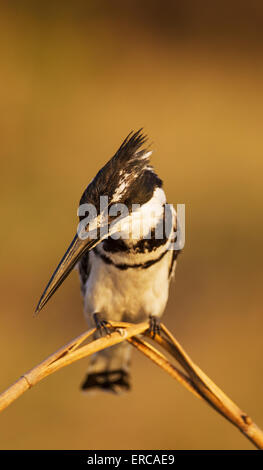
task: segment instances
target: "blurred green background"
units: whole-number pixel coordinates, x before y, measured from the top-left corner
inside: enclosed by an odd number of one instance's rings
[[[143,126],[153,142],[153,164],[164,181],[169,203],[186,203],[186,243],[184,253],[180,257],[164,320],[200,367],[263,427],[262,304],[262,200],[263,18],[262,2],[206,1],[134,2],[76,1],[72,2],[8,2],[0,7],[0,72],[1,238],[1,296],[0,387],[4,389],[26,371],[86,328],[82,313],[82,304],[77,273],[72,274],[36,320],[33,311],[45,284],[76,230],[77,219],[76,212],[81,193],[100,167],[113,155],[123,138],[133,129]],[[161,370],[134,351],[133,358],[133,391],[120,397],[100,395],[90,397],[80,393],[79,387],[86,370],[85,359],[56,373],[28,392],[0,415],[1,449],[248,449],[253,447],[237,430],[205,404],[196,399]]]

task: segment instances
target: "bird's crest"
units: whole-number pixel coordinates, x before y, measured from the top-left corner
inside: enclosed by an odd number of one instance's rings
[[[111,202],[118,202],[126,199],[128,203],[141,192],[144,199],[149,197],[149,190],[152,194],[153,186],[161,186],[161,181],[153,171],[153,169],[149,164],[149,158],[152,152],[147,148],[141,148],[147,141],[147,136],[142,133],[142,129],[130,133],[125,139],[115,154],[98,173],[83,193],[80,204],[88,202],[93,204],[98,207],[100,195],[108,195]],[[140,180],[145,177],[144,181]],[[138,200],[139,204],[142,199]],[[138,202],[135,200],[131,202]],[[145,193],[147,190],[147,196]]]
[[[124,164],[132,160],[143,158],[144,159],[148,159],[152,152],[148,149],[141,149],[142,145],[146,143],[148,139],[148,137],[142,133],[142,128],[136,132],[132,132],[127,136],[114,156],[112,160],[115,162],[123,163]]]

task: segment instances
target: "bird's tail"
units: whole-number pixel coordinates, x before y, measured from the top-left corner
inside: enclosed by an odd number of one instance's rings
[[[125,342],[119,344],[98,352],[92,356],[85,379],[81,386],[81,389],[86,392],[93,391],[102,391],[117,394],[130,389],[130,377],[129,373],[130,363],[131,346]]]

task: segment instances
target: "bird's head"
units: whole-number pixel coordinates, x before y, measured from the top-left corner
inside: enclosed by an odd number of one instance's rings
[[[147,207],[147,203],[151,200],[156,189],[161,187],[162,183],[150,165],[149,158],[152,152],[147,148],[142,148],[147,140],[140,130],[127,136],[116,153],[96,175],[86,189],[81,197],[78,212],[80,220],[77,233],[52,276],[40,299],[36,309],[36,313],[40,311],[71,271],[84,253],[93,248],[104,239],[120,230],[120,218],[122,223],[130,218],[135,205]]]

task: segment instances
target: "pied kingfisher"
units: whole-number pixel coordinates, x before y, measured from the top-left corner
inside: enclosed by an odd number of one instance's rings
[[[96,211],[90,224],[84,225],[85,237],[80,236],[79,232],[74,238],[50,280],[37,306],[36,313],[42,308],[71,271],[75,265],[78,269],[84,301],[85,316],[90,327],[94,321],[97,328],[95,337],[104,332],[110,333],[107,321],[116,321],[139,322],[149,319],[149,327],[153,335],[158,331],[158,321],[166,306],[170,281],[173,276],[179,249],[171,249],[177,224],[175,211],[172,205],[166,205],[166,197],[162,187],[162,182],[148,161],[152,152],[147,148],[142,148],[147,139],[140,130],[129,134],[116,153],[98,173],[85,190],[80,201],[80,208],[91,203]],[[83,390],[97,389],[117,393],[130,388],[129,370],[131,347],[126,341],[95,354],[91,359],[86,377],[82,385]],[[118,219],[116,214],[105,218],[100,205],[100,196],[107,196],[108,209],[119,203],[125,204],[128,213],[123,217]],[[95,226],[105,230],[95,237],[90,235]],[[157,229],[164,226],[166,220],[166,229],[162,231],[162,236],[156,237]],[[82,214],[79,221],[85,220]]]

